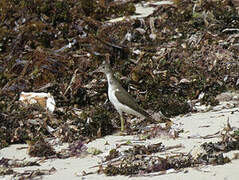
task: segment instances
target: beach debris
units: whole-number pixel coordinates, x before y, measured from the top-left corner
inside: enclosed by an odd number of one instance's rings
[[[102,151],[94,147],[91,147],[87,149],[87,151],[88,153],[93,155],[97,155],[102,153]]]
[[[193,82],[185,78],[184,78],[180,80],[179,83],[180,84],[187,84]]]
[[[109,155],[105,156],[103,163],[99,166],[98,173],[103,173],[109,176],[121,175],[132,176],[149,176],[162,175],[165,171],[174,172],[178,172],[182,171],[182,168],[191,167],[197,167],[201,165],[209,165],[207,164],[220,165],[225,164],[230,162],[232,160],[229,158],[224,156],[224,153],[234,150],[239,150],[238,129],[232,129],[228,121],[228,123],[222,131],[221,136],[222,140],[217,142],[206,142],[200,145],[193,148],[189,153],[185,154],[179,152],[174,155],[168,156],[164,158],[156,153],[167,151],[176,148],[182,148],[182,145],[178,145],[170,147],[167,147],[160,143],[149,145],[130,145],[134,147],[121,151],[118,149],[113,149],[109,151]]]
[[[110,64],[119,72],[118,77],[123,77],[122,84],[130,84],[131,95],[135,97],[145,109],[150,109],[154,112],[160,112],[169,118],[196,110],[186,102],[199,98],[200,104],[213,105],[219,103],[214,99],[217,95],[230,89],[238,89],[238,18],[237,7],[228,1],[219,1],[215,3],[208,1],[201,3],[191,0],[174,1],[140,2],[132,0],[122,1],[94,1],[90,3],[86,0],[78,2],[63,0],[44,1],[40,10],[37,2],[29,4],[26,0],[22,1],[1,1],[1,17],[4,21],[0,29],[0,120],[0,147],[2,148],[14,143],[22,143],[28,140],[33,140],[40,132],[48,137],[58,137],[64,142],[75,142],[80,135],[91,138],[100,137],[113,133],[116,128],[111,120],[118,122],[120,119],[114,118],[115,112],[110,103],[104,101],[106,97],[106,82],[98,81],[100,77],[90,75],[89,72],[95,70],[102,61],[102,57],[107,53],[110,54]],[[25,100],[25,104],[34,101],[33,107],[23,109],[19,104],[18,97],[21,92],[30,92],[35,93],[44,92],[54,97],[49,104],[45,100],[40,103],[36,100]],[[41,112],[35,105],[46,111],[51,113]],[[49,13],[57,15],[49,16]],[[121,17],[121,21],[115,20]],[[81,112],[82,116],[76,113]]]
[[[10,175],[14,173],[16,171],[14,171],[10,168],[4,167],[0,167],[0,176]]]
[[[37,139],[34,143],[34,141],[27,141],[28,147],[28,154],[33,157],[47,157],[45,158],[52,156],[52,155],[56,155],[56,153],[52,146],[48,143],[46,142],[42,136],[39,136],[38,141]]]
[[[50,112],[53,113],[55,109],[55,101],[53,97],[50,93],[43,93],[25,92],[21,92],[19,100],[24,106],[36,105],[36,104],[40,106],[41,108],[45,109]]]
[[[151,34],[149,35],[150,39],[155,40],[156,40],[157,35],[156,34],[156,30],[154,25],[155,21],[154,23],[155,20],[154,17],[150,17],[149,22],[150,24]]]
[[[109,151],[109,155],[105,156],[105,157],[104,160],[105,158],[104,162],[106,162],[119,157],[120,156],[120,152],[116,149],[112,149]]]
[[[198,139],[208,139],[212,138],[221,137],[220,135],[220,131],[219,131],[215,133],[202,136],[198,134],[193,135],[186,137],[188,138],[191,139],[189,138]]]
[[[53,167],[49,169],[45,169],[29,170],[25,170],[25,171],[20,173],[18,172],[14,172],[13,174],[13,178],[18,179],[43,179],[41,178],[45,175],[51,175],[55,173],[56,171],[57,170]]]
[[[218,104],[217,95],[228,90],[237,90],[239,82],[238,77],[238,28],[239,30],[237,3],[229,1],[207,1],[181,0],[153,2],[139,2],[134,0],[120,1],[92,1],[52,0],[41,1],[43,7],[38,9],[39,1],[1,1],[0,15],[2,20],[0,30],[0,148],[4,148],[10,144],[24,143],[28,140],[36,143],[40,134],[44,139],[57,137],[63,142],[71,143],[77,141],[82,135],[90,140],[107,135],[112,134],[116,129],[112,121],[118,122],[115,111],[109,102],[105,102],[107,89],[105,81],[99,81],[100,77],[92,76],[88,73],[95,69],[102,61],[104,54],[109,53],[111,65],[118,71],[117,77],[123,77],[122,82],[135,88],[128,88],[145,109],[150,109],[154,112],[161,112],[168,118],[188,113],[195,110],[187,102],[197,100],[200,104],[214,106]],[[57,108],[48,109],[46,101],[42,107],[38,102],[25,108],[19,105],[19,97],[20,92],[46,92],[53,96]],[[237,147],[238,130],[231,130],[223,133],[204,137],[209,138],[224,136],[223,143],[215,144],[206,144],[205,147],[215,152],[224,148],[231,149],[227,143],[232,142],[232,149]],[[163,137],[164,133],[170,138],[176,138],[178,133],[171,133],[172,126],[164,131],[158,126],[147,128],[138,126],[133,133],[138,135],[143,132],[147,133],[141,139]],[[111,157],[121,157],[123,152],[116,148],[115,155],[112,151]],[[189,162],[182,159],[186,156],[178,154],[179,162],[183,161],[181,168]],[[233,107],[238,107],[238,97],[232,97]],[[208,163],[211,155],[200,162]],[[149,166],[151,172],[160,168]],[[148,163],[157,162],[157,156]],[[119,17],[123,17],[120,22],[114,20]],[[131,171],[138,173],[136,168]],[[158,160],[164,162],[165,158]],[[203,138],[199,133],[198,138]],[[224,162],[224,157],[219,160]],[[231,113],[237,113],[234,109]],[[35,105],[41,107],[36,109]],[[121,163],[119,159],[115,162]],[[144,161],[144,157],[139,160]],[[219,146],[219,150],[215,148]]]
[[[137,134],[136,134],[140,139],[144,139],[159,138],[157,137],[164,138],[172,138],[174,139],[178,137],[179,135],[179,133],[183,132],[183,129],[175,124],[170,120],[166,118],[162,117],[164,118],[161,118],[161,121],[165,121],[164,123],[156,124],[151,124],[142,128],[140,128],[141,123],[135,125],[140,126],[132,130],[136,130]]]
[[[118,158],[116,162],[115,160],[114,162],[112,158],[105,158],[109,160],[105,168],[104,165],[100,173],[102,173],[112,176],[113,175],[125,175],[129,176],[138,174],[146,174],[154,172],[162,171],[170,169],[170,167],[173,167],[168,160],[159,156],[152,154],[165,151],[165,146],[161,143],[156,143],[158,144],[147,145],[149,146],[139,145],[134,145],[133,147],[123,151],[120,154],[122,154],[120,158]],[[116,157],[118,157],[119,152],[118,152],[114,150],[109,153],[114,154],[116,153]],[[175,160],[175,166],[177,166]]]
[[[82,157],[86,155],[87,153],[88,155],[88,151],[87,151],[88,149],[84,142],[82,140],[78,140],[74,142],[69,145],[67,149],[68,149],[69,156],[72,157]]]
[[[151,177],[163,175],[172,174],[178,173],[184,171],[181,169],[177,170],[173,169],[169,169],[169,170],[157,172],[150,173],[144,174],[139,174],[129,176],[131,177]]]
[[[19,173],[15,171],[14,172],[13,168],[17,168],[31,166],[40,166],[40,164],[36,161],[27,161],[23,159],[11,159],[2,157],[0,160],[0,176],[8,175],[12,175],[13,174],[14,176]]]
[[[40,164],[36,161],[29,161],[18,159],[11,159],[2,157],[0,160],[0,166],[2,167],[6,167],[10,168],[8,167],[14,168],[19,167],[34,166],[40,166]]]
[[[220,94],[216,96],[216,100],[221,101],[219,102],[230,101],[239,101],[239,92],[235,91],[235,92],[230,91],[232,92],[229,91],[227,92],[225,92]]]

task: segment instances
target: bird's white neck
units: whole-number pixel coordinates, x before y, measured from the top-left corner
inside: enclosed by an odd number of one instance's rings
[[[106,75],[108,83],[108,84],[109,89],[111,85],[112,86],[114,82],[114,76],[112,72],[108,72],[110,73],[106,73]]]

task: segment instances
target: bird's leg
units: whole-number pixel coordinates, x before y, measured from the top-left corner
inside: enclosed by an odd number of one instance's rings
[[[121,131],[123,132],[125,129],[125,122],[123,117],[121,113],[120,117],[121,123]]]

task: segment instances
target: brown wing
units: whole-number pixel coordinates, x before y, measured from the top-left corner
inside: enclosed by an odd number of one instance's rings
[[[120,92],[118,91],[115,92],[115,96],[116,96],[120,103],[124,104],[124,105],[132,107],[132,109],[138,112],[147,118],[151,118],[149,114],[142,108],[137,104],[134,98],[132,98],[123,88],[119,90],[121,91]]]

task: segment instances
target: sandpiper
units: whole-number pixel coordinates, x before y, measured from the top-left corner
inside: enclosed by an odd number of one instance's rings
[[[125,129],[125,122],[122,114],[123,112],[134,115],[139,117],[146,118],[152,121],[153,120],[149,114],[142,108],[136,103],[135,99],[128,94],[128,93],[115,78],[113,74],[113,72],[109,64],[107,63],[103,63],[98,69],[93,72],[102,72],[106,75],[108,83],[108,96],[111,103],[113,104],[120,116],[121,122],[121,131],[124,131]]]

